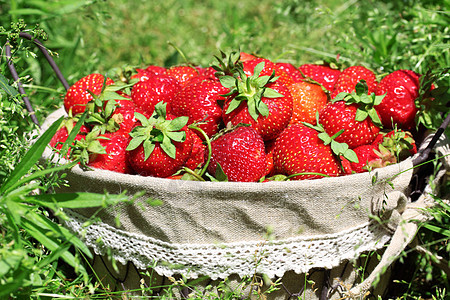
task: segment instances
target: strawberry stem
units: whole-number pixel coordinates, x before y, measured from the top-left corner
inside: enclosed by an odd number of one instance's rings
[[[207,170],[208,167],[211,159],[212,153],[211,142],[209,138],[205,132],[194,123],[188,126],[191,129],[196,130],[201,133],[204,138],[205,139],[208,151],[208,154],[207,159],[203,167],[198,174],[201,178],[204,175]]]

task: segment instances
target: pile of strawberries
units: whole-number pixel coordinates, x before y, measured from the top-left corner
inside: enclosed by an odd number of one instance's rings
[[[418,109],[415,102],[419,95],[420,75],[410,70],[398,70],[379,79],[375,73],[363,66],[352,66],[339,70],[326,65],[307,64],[297,67],[288,63],[275,63],[267,59],[241,52],[233,52],[227,55],[221,51],[216,63],[209,67],[182,65],[165,68],[153,65],[139,69],[113,80],[97,73],[86,75],[69,88],[64,99],[64,108],[69,115],[49,144],[59,152],[65,142],[72,145],[64,156],[80,162],[83,167],[109,170],[121,173],[177,179],[220,181],[261,182],[272,180],[295,180],[312,179],[363,172],[398,162],[417,152],[413,136],[416,125],[415,119]],[[78,129],[75,138],[66,142],[74,127]]]

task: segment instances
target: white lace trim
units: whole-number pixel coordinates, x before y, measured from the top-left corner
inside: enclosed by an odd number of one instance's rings
[[[373,222],[368,223],[334,234],[292,238],[283,240],[228,243],[224,244],[175,244],[160,241],[148,236],[126,232],[103,223],[97,223],[83,227],[86,218],[70,210],[64,210],[69,217],[65,222],[70,229],[79,234],[88,246],[93,248],[94,252],[99,255],[104,255],[109,247],[115,260],[125,264],[129,261],[133,263],[140,269],[151,267],[161,276],[172,276],[179,273],[189,278],[196,278],[200,276],[209,276],[214,280],[219,278],[223,279],[232,274],[244,276],[256,273],[265,274],[272,278],[276,276],[281,277],[288,271],[292,270],[298,274],[305,273],[314,268],[324,268],[331,269],[338,266],[343,261],[358,257],[361,253],[382,248],[388,242],[391,237],[382,227]]]

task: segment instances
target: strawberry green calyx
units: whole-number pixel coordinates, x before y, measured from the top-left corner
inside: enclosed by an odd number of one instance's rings
[[[239,75],[238,77],[226,76],[219,77],[221,83],[224,87],[229,88],[230,92],[224,95],[225,97],[235,95],[225,113],[228,114],[236,109],[245,101],[247,102],[248,110],[251,117],[256,121],[260,114],[261,115],[267,117],[269,114],[268,106],[262,100],[263,97],[268,98],[274,98],[283,97],[283,95],[268,87],[267,85],[276,81],[279,77],[276,77],[274,72],[269,76],[259,76],[264,67],[265,63],[262,62],[255,66],[253,75],[247,76],[241,67],[237,69]]]
[[[306,126],[312,128],[318,132],[318,137],[323,141],[325,145],[330,145],[331,148],[336,157],[339,159],[342,157],[352,162],[358,163],[358,158],[355,152],[351,149],[349,147],[347,143],[341,143],[334,140],[345,131],[343,129],[338,132],[330,137],[328,133],[326,133],[324,127],[320,124],[319,119],[319,114],[320,113],[316,112],[316,124],[318,125],[313,125],[305,122],[301,122]]]
[[[237,70],[240,68],[243,69],[242,61],[241,63],[240,58],[240,52],[232,51],[231,53],[227,54],[220,50],[220,56],[213,56],[217,59],[217,64],[212,64],[211,67],[216,71],[215,76],[219,78],[222,76],[229,76],[234,77],[238,74]]]
[[[151,117],[147,119],[145,116],[139,113],[135,113],[136,118],[141,122],[141,126],[137,126],[130,132],[131,140],[126,150],[128,151],[133,150],[142,144],[144,149],[145,159],[146,161],[153,151],[156,145],[155,143],[159,143],[163,151],[171,158],[175,158],[176,154],[176,148],[173,142],[184,142],[186,139],[186,132],[182,130],[188,124],[188,117],[183,116],[168,120],[166,114],[166,109],[167,103],[159,102],[155,107],[155,109]]]
[[[364,121],[368,116],[377,127],[382,127],[382,123],[376,110],[374,107],[380,104],[385,96],[386,95],[375,95],[375,93],[368,94],[368,88],[367,84],[365,80],[360,80],[356,85],[355,89],[352,93],[342,92],[337,95],[331,102],[344,101],[348,105],[353,104],[357,104],[358,108],[356,114],[355,120],[360,122]]]
[[[89,162],[89,156],[92,154],[106,154],[105,147],[100,144],[100,139],[107,139],[107,138],[100,136],[100,129],[95,127],[92,131],[87,134],[84,139],[76,140],[74,146],[72,146],[72,151],[70,155],[70,159],[75,160],[79,160],[82,167],[86,167]]]

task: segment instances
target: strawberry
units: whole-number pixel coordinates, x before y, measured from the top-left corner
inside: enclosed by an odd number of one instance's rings
[[[341,72],[340,70],[332,68],[326,65],[314,64],[302,64],[298,69],[306,78],[310,78],[319,83],[327,90],[331,92],[332,91],[337,80]]]
[[[331,149],[330,145],[325,145],[323,141],[319,138],[319,133],[314,129],[301,124],[295,124],[287,127],[279,136],[276,140],[273,152],[273,157],[275,173],[282,174],[290,176],[301,173],[308,173],[292,177],[293,180],[298,180],[322,178],[324,176],[338,176],[340,172],[338,161],[335,157]]]
[[[107,133],[101,136],[104,138],[99,139],[100,144],[105,148],[106,153],[102,154],[98,153],[91,154],[89,158],[88,166],[95,168],[117,172],[127,174],[131,174],[132,172],[131,166],[130,166],[126,157],[126,150],[129,140],[127,135],[123,135],[119,132],[113,133]]]
[[[293,80],[295,82],[299,82],[303,80],[304,78],[301,71],[296,67],[293,64],[289,63],[277,62],[276,65],[277,68],[283,71],[289,75]]]
[[[353,91],[351,94],[344,92],[334,99],[323,108],[319,114],[319,121],[328,135],[333,136],[339,132],[344,131],[336,139],[336,141],[346,143],[352,149],[365,144],[369,144],[373,142],[380,131],[381,123],[379,116],[374,106],[379,104],[382,100],[382,96],[375,96],[375,94],[367,95],[367,85],[361,82],[356,87],[356,91]]]
[[[167,70],[166,68],[160,66],[154,65],[150,65],[146,67],[146,71],[156,75],[165,74],[166,74]]]
[[[245,75],[243,70],[239,68],[240,76],[234,78],[230,76],[224,76],[220,77],[221,84],[230,89],[225,102],[222,115],[225,125],[230,121],[232,125],[236,125],[240,123],[249,124],[259,132],[265,141],[276,138],[277,135],[283,131],[291,119],[293,106],[291,94],[287,87],[281,83],[277,82],[273,75],[269,76],[260,76],[261,71],[264,69],[264,62],[262,62],[255,67],[253,75],[249,76]]]
[[[181,86],[183,86],[193,77],[195,77],[199,75],[199,73],[197,69],[193,67],[189,66],[179,65],[181,66],[173,66],[167,69],[166,70],[166,74],[175,78]]]
[[[130,79],[136,79],[139,81],[143,81],[148,80],[151,76],[155,75],[154,73],[145,69],[136,68],[136,73],[131,76]]]
[[[287,86],[290,91],[293,101],[293,113],[289,124],[296,124],[294,123],[305,122],[315,124],[316,120],[316,112],[320,111],[328,102],[328,96],[323,90],[321,86],[316,84],[300,81]]]
[[[240,52],[239,55],[240,53],[240,61],[244,62],[257,58],[257,56],[244,52]]]
[[[184,166],[189,169],[194,170],[198,168],[201,168],[205,162],[206,150],[206,145],[204,144],[202,139],[196,134],[192,134],[192,136],[193,144],[191,153]]]
[[[166,103],[160,102],[155,106],[155,110],[150,118],[137,113],[136,117],[140,122],[129,134],[131,138],[127,149],[127,158],[133,170],[138,174],[144,176],[167,177],[172,175],[180,169],[185,164],[191,153],[193,141],[191,137],[193,134],[186,126],[189,117],[176,117],[166,113]]]
[[[212,151],[210,164],[208,166],[208,170],[211,175],[216,173],[217,164],[219,164],[229,181],[238,182],[255,182],[265,175],[266,167],[266,158],[263,140],[256,130],[250,127],[244,126],[237,126],[236,128],[220,133],[216,138],[211,141],[211,147]]]
[[[84,77],[79,80],[68,89],[64,99],[64,108],[68,114],[70,110],[73,116],[83,113],[86,108],[86,104],[90,101],[94,99],[90,92],[96,95],[98,95],[102,92],[103,88],[103,84],[110,85],[114,83],[110,78],[105,79],[103,75],[97,73],[93,73]]]
[[[358,146],[354,150],[358,158],[359,162],[351,162],[352,171],[358,173],[365,172],[372,169],[386,166],[390,164],[394,164],[405,159],[406,158],[417,153],[416,145],[411,133],[401,130],[395,129],[386,133],[380,133],[371,144]]]
[[[350,93],[355,91],[356,84],[362,80],[365,80],[368,87],[368,94],[375,92],[377,84],[376,77],[374,72],[362,66],[352,66],[343,70],[340,74],[336,81],[331,94],[331,98],[334,99],[339,93],[343,92]]]
[[[222,119],[222,109],[216,101],[223,101],[226,99],[221,95],[228,93],[229,89],[225,88],[219,81],[213,80],[202,76],[198,76],[181,89],[179,93],[175,97],[172,102],[172,113],[177,116],[189,116],[189,124],[202,121],[206,123],[197,125],[210,137],[218,132],[218,126]]]
[[[415,104],[415,100],[419,95],[419,81],[420,75],[410,70],[398,70],[389,74],[381,80],[376,90],[376,95],[386,95],[381,103],[376,108],[380,115],[383,125],[388,128],[394,128],[395,124],[400,128],[407,130],[414,128],[415,124],[415,117],[418,111],[418,109]]]
[[[353,149],[356,154],[358,158],[358,162],[351,162],[351,168],[353,172],[359,173],[366,172],[375,168],[385,167],[387,165],[396,163],[397,161],[394,155],[387,149],[382,146],[374,144],[368,144],[359,146]]]
[[[168,104],[167,112],[171,112],[170,103],[175,95],[182,88],[178,82],[174,77],[167,75],[162,74],[160,75],[153,75],[146,80],[137,82],[132,88],[131,93],[131,98],[135,105],[140,108],[144,111],[149,115],[153,113],[155,105],[161,101]]]

